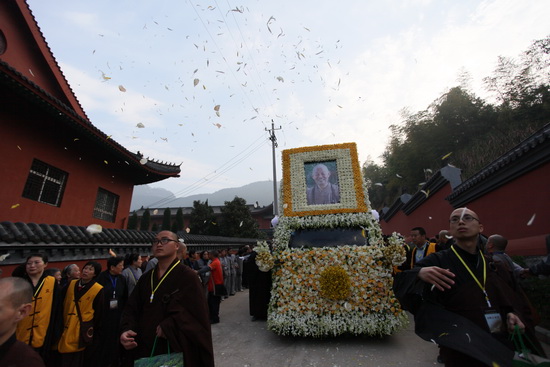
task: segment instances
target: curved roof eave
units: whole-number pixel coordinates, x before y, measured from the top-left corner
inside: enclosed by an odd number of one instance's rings
[[[136,184],[144,184],[159,181],[171,177],[179,177],[179,173],[181,172],[180,165],[163,163],[153,160],[148,160],[146,164],[141,164],[139,156],[135,153],[130,152],[120,144],[112,139],[92,124],[89,120],[84,118],[78,114],[71,108],[30,80],[21,73],[4,61],[0,60],[0,82],[6,84],[25,98],[36,105],[45,110],[49,110],[50,114],[61,122],[90,135],[98,144],[112,153],[118,158],[124,161],[136,171],[135,173],[141,173],[140,178],[136,180]]]

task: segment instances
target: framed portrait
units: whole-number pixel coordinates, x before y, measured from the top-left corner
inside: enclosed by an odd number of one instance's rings
[[[355,143],[346,143],[331,145],[306,147],[284,150],[282,154],[283,160],[283,210],[285,216],[299,216],[357,212],[363,212],[367,211],[364,194],[362,177]]]

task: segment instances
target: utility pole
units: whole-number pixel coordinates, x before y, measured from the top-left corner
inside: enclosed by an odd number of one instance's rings
[[[276,216],[278,215],[278,199],[277,186],[276,171],[276,167],[275,148],[278,148],[277,139],[275,133],[276,130],[280,130],[282,129],[281,125],[279,128],[275,129],[273,119],[272,121],[272,125],[271,129],[265,128],[265,131],[268,131],[270,135],[269,139],[271,140],[272,144],[272,149],[273,171],[273,188],[274,192],[273,211],[273,215]]]

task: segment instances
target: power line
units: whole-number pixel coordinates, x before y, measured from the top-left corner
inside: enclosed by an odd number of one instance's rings
[[[178,199],[178,196],[185,196],[193,192],[206,185],[207,182],[211,182],[220,176],[232,169],[245,160],[261,148],[262,148],[268,139],[265,138],[265,134],[263,134],[246,147],[246,148],[216,169],[183,189],[173,194],[175,198],[166,197],[150,204],[146,207],[160,207]]]
[[[226,65],[231,74],[234,78],[242,92],[250,104],[254,111],[258,110],[254,105],[254,104],[244,89],[234,73],[232,68],[229,65],[226,58],[212,35],[209,30],[202,18],[191,1],[192,0],[188,0],[190,5],[193,9],[195,13],[203,25],[210,38],[220,54]]]

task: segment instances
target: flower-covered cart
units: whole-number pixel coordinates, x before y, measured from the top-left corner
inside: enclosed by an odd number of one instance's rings
[[[401,239],[395,233],[384,240],[378,223],[369,210],[369,201],[358,161],[355,143],[335,145],[308,147],[283,151],[282,214],[275,229],[272,252],[264,242],[257,247],[258,255],[255,261],[263,271],[272,270],[273,281],[267,323],[270,330],[282,335],[323,337],[345,334],[382,336],[391,334],[406,325],[407,319],[392,291],[392,267],[403,262],[405,257]],[[313,176],[326,176],[315,181]],[[319,197],[327,203],[319,203]]]

